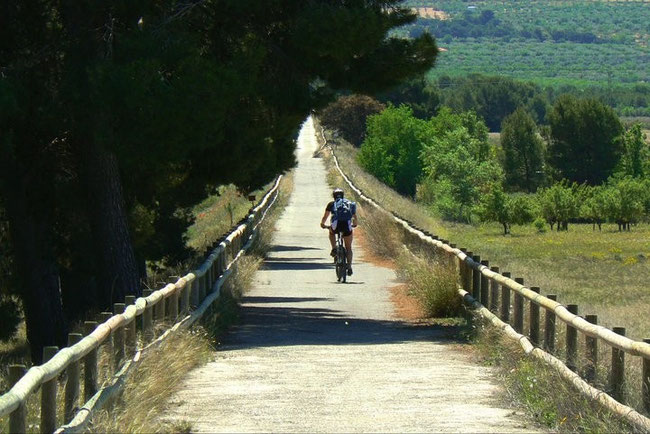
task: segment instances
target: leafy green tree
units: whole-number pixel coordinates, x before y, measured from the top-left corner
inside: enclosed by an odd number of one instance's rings
[[[606,221],[608,214],[608,204],[611,200],[610,196],[617,194],[612,189],[605,186],[597,186],[587,188],[586,196],[580,206],[580,217],[592,222],[594,231],[597,224],[599,231],[602,231],[602,223]]]
[[[557,231],[563,230],[568,231],[568,221],[578,216],[578,201],[575,194],[576,185],[570,185],[566,180],[555,184],[548,188],[538,191],[537,195],[541,214],[553,231],[553,227],[557,222]]]
[[[493,157],[487,142],[487,130],[484,123],[473,113],[454,114],[448,109],[441,109],[438,115],[429,122],[429,134],[421,154],[424,176],[419,191],[419,198],[429,200],[445,220],[471,222],[473,210],[481,195],[488,193],[493,185],[498,185],[504,180],[501,168]]]
[[[645,135],[642,130],[640,124],[636,123],[623,134],[623,147],[624,151],[620,163],[620,170],[622,174],[642,178],[650,173],[648,170],[650,167],[650,146],[647,144]]]
[[[359,148],[366,137],[366,121],[369,116],[379,113],[387,107],[371,97],[364,95],[341,96],[334,102],[325,107],[319,115],[319,117],[324,126],[340,131],[344,139]]]
[[[419,158],[426,129],[426,122],[414,117],[410,108],[406,106],[394,107],[390,106],[381,113],[368,118],[368,129],[367,136],[358,155],[358,160],[361,165],[380,180],[403,194],[414,195],[416,184],[421,174],[422,166]]]
[[[380,101],[399,106],[403,104],[407,105],[412,109],[415,116],[421,119],[428,119],[436,115],[440,105],[440,96],[438,88],[427,80],[423,78],[417,78],[402,83],[386,92],[378,95]]]
[[[647,194],[644,183],[637,178],[627,176],[622,178],[612,179],[609,182],[611,193],[606,196],[607,201],[606,205],[609,219],[617,224],[619,231],[625,230],[630,231],[630,223],[636,223],[642,218],[644,211],[644,200]]]
[[[525,195],[518,194],[514,195],[507,195],[500,186],[494,186],[489,193],[482,196],[480,205],[478,208],[480,218],[484,221],[494,221],[500,223],[503,227],[504,231],[504,235],[511,233],[511,225],[523,225],[533,222],[535,215],[534,208],[529,198]]]
[[[536,191],[543,181],[543,172],[544,162],[542,141],[537,132],[537,126],[532,118],[525,109],[519,108],[511,115],[505,118],[502,125],[500,140],[504,155],[504,168],[506,179],[506,184],[514,188],[530,192]]]
[[[613,110],[597,100],[591,99],[579,99],[570,95],[564,95],[557,100],[549,114],[548,119],[551,130],[551,139],[548,145],[548,161],[558,172],[560,176],[574,182],[596,185],[600,184],[612,175],[622,153],[620,138],[623,132],[623,126]]]

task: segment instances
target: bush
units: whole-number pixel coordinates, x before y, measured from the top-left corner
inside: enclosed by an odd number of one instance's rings
[[[539,217],[534,220],[533,224],[539,233],[543,233],[546,232],[546,223],[544,219],[540,217]]]
[[[368,116],[379,113],[385,109],[385,106],[376,100],[368,96],[362,95],[351,95],[349,96],[343,96],[327,106],[319,115],[322,124],[328,128],[340,131],[344,139],[357,147],[361,146],[366,134],[366,121]]]
[[[406,281],[410,295],[416,298],[424,311],[429,317],[444,318],[460,316],[462,309],[461,299],[457,291],[457,277],[455,272],[442,261],[426,256],[416,256],[410,253],[405,253],[399,257],[398,275]]]

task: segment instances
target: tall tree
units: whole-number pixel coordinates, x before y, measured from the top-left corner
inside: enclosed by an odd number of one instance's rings
[[[519,107],[513,114],[505,118],[502,125],[500,139],[504,157],[504,168],[507,185],[528,192],[534,192],[540,185],[543,179],[544,153],[542,140],[537,131],[537,127],[533,119],[525,109]]]
[[[548,119],[551,131],[551,138],[548,148],[548,161],[558,172],[560,176],[574,182],[595,185],[601,184],[612,174],[621,156],[621,142],[620,137],[623,132],[623,126],[613,110],[596,99],[579,99],[570,95],[565,95],[558,98],[549,114]]]
[[[53,343],[64,344],[65,329],[60,296],[62,281],[64,296],[74,288],[67,300],[89,296],[101,308],[129,293],[138,294],[143,261],[164,257],[177,258],[183,255],[182,234],[190,222],[186,210],[223,183],[235,183],[243,190],[259,186],[294,164],[295,132],[310,109],[322,106],[340,89],[373,93],[431,68],[438,50],[429,35],[411,41],[387,37],[390,28],[415,20],[415,16],[396,1],[306,2],[287,0],[269,3],[244,0],[181,2],[170,0],[151,2],[122,0],[108,3],[45,0],[41,2],[4,2],[0,7],[3,24],[0,28],[0,115],[3,174],[1,182],[14,250],[14,274],[24,279],[21,288],[33,358],[38,361],[41,346]]]
[[[34,361],[40,362],[44,345],[65,345],[66,328],[60,296],[59,273],[56,258],[56,233],[55,222],[57,211],[57,182],[67,177],[66,156],[68,152],[63,136],[63,125],[57,115],[61,112],[57,93],[61,67],[56,47],[61,38],[56,15],[56,2],[43,1],[24,4],[20,2],[1,2],[0,7],[2,22],[0,29],[0,192],[3,196],[12,248],[12,276],[24,308],[27,336]]]

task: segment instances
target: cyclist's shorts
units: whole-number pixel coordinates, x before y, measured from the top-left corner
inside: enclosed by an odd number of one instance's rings
[[[332,227],[332,231],[335,233],[342,233],[344,237],[346,237],[352,234],[352,225],[351,220],[346,220],[342,221],[333,221],[331,225]]]

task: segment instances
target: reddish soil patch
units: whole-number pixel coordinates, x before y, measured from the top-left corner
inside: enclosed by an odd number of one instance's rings
[[[424,314],[416,299],[408,295],[408,289],[406,284],[401,284],[391,288],[391,301],[395,308],[395,316],[400,319],[408,322],[419,323],[425,323]],[[395,264],[393,260],[381,257],[373,253],[368,240],[362,227],[359,227],[354,231],[355,241],[363,250],[362,256],[364,260],[378,266],[395,270]]]
[[[391,292],[391,300],[395,308],[395,316],[400,319],[410,322],[420,323],[425,322],[424,315],[420,306],[416,299],[408,295],[408,289],[406,284],[402,284],[390,288]]]
[[[396,268],[393,260],[386,258],[380,256],[373,253],[370,243],[365,234],[365,230],[361,225],[354,230],[354,242],[362,248],[362,256],[364,260],[378,266],[391,269],[395,269]],[[353,247],[353,253],[355,250]]]

